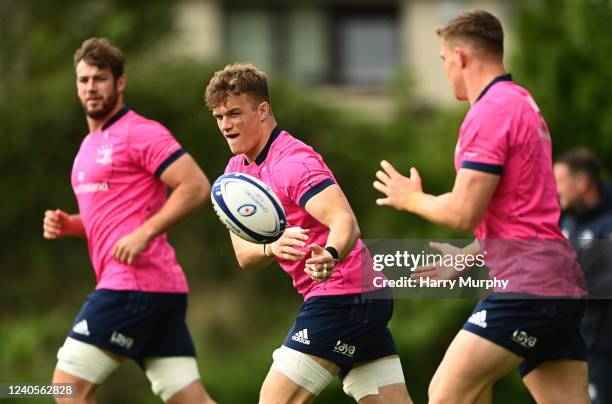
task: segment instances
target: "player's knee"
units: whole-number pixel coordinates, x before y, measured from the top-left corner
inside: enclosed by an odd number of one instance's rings
[[[168,404],[217,404],[209,395],[204,388],[202,384],[200,378],[192,382],[188,385],[170,397],[166,402]]]
[[[262,386],[260,392],[258,404],[306,404],[312,402],[312,396],[308,397],[302,396],[294,392],[293,394],[282,394],[274,388],[266,387]]]
[[[333,375],[319,363],[304,353],[294,350],[285,346],[282,346],[273,352],[273,363],[271,368],[285,375],[299,386],[316,396],[332,381]],[[272,399],[273,391],[269,386],[263,386],[260,395],[260,400]]]
[[[74,383],[79,383],[78,379],[82,379],[86,385],[93,384],[99,384],[104,380],[119,366],[118,362],[106,354],[99,348],[93,345],[68,337],[63,345],[59,350],[57,356],[58,361],[55,367],[63,372],[76,377],[76,379],[70,381]]]
[[[64,377],[57,378],[55,374],[54,376],[53,383],[70,383],[70,392],[68,397],[55,397],[54,399],[57,404],[74,404],[75,402],[86,403],[93,402],[93,396],[95,392],[96,385],[79,378],[72,378],[68,379]]]
[[[428,389],[428,404],[448,404],[457,402],[453,398],[455,397],[455,393],[451,391],[451,386],[443,387],[439,377],[438,378],[436,373],[430,382]]]
[[[145,358],[144,363],[145,373],[150,382],[153,393],[161,397],[164,402],[168,401],[171,397],[186,387],[191,383],[200,378],[199,372],[196,361],[194,357],[165,357],[161,358]]]
[[[436,381],[431,382],[428,391],[429,404],[456,404],[477,402],[479,395],[479,389],[467,390],[461,390],[455,385],[444,383],[440,380]]]
[[[343,380],[343,389],[346,394],[358,401],[369,395],[379,395],[379,389],[385,386],[393,384],[405,384],[405,381],[399,357],[397,357],[378,360],[352,369]]]
[[[451,400],[451,397],[440,395],[436,393],[430,393],[428,397],[428,404],[454,404],[454,401]]]
[[[259,399],[258,404],[281,404],[279,398],[277,397],[276,390],[269,380],[269,378],[266,378],[263,383],[260,390],[259,395]]]

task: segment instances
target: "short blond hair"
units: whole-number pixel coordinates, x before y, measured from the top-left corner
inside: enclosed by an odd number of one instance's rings
[[[503,57],[504,49],[504,35],[502,25],[498,18],[486,11],[482,10],[468,10],[461,13],[446,24],[436,29],[436,34],[447,41],[460,40],[466,41],[471,45],[476,48],[494,56]]]
[[[265,73],[252,64],[238,63],[228,65],[222,70],[215,72],[205,91],[205,101],[209,109],[213,109],[227,100],[229,96],[246,93],[254,103],[266,102],[270,103],[270,99],[268,85],[268,80]]]

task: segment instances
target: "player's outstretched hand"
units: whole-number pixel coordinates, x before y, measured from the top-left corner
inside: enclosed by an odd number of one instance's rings
[[[150,240],[140,227],[131,233],[121,238],[114,246],[112,254],[115,259],[123,263],[130,265],[134,262],[139,254],[145,249],[146,249]]]
[[[306,247],[306,242],[308,239],[308,229],[304,229],[300,227],[290,227],[285,230],[280,238],[270,245],[271,251],[273,255],[283,260],[296,261],[303,259],[306,253],[302,250],[301,250],[296,247]]]
[[[56,239],[68,235],[76,234],[77,230],[76,229],[77,225],[69,214],[59,209],[45,211],[43,222],[43,237],[47,239]]]
[[[410,177],[406,177],[402,175],[388,162],[384,160],[380,162],[382,169],[376,172],[376,180],[373,184],[374,188],[384,194],[386,198],[380,198],[376,200],[377,205],[382,206],[391,206],[399,210],[405,210],[409,195],[414,192],[422,192],[421,179],[417,171],[413,166],[410,171]]]
[[[458,278],[462,272],[451,266],[421,266],[415,268],[412,273],[411,278],[414,280],[422,278],[427,278],[439,280],[450,280]],[[432,249],[441,253],[443,256],[442,262],[444,262],[444,258],[448,256],[455,256],[463,253],[460,248],[447,243],[430,242],[429,244]]]
[[[314,281],[319,282],[325,281],[331,277],[333,269],[335,265],[335,261],[332,255],[326,250],[317,244],[314,243],[308,246],[311,250],[311,257],[306,261],[304,270]]]

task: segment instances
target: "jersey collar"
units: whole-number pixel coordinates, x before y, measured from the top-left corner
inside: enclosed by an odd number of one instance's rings
[[[270,148],[272,144],[280,134],[281,133],[281,129],[277,126],[276,126],[271,133],[271,134],[266,144],[260,153],[254,161],[256,165],[260,165],[264,162],[267,157]],[[245,158],[245,165],[249,165],[248,161]]]
[[[512,81],[512,77],[511,74],[506,74],[498,76],[489,83],[480,94],[476,101],[478,101],[484,96],[493,85],[499,82],[508,81]]]
[[[126,106],[122,108],[114,115],[102,126],[101,130],[105,130],[107,129],[121,118],[128,112],[131,110]]]

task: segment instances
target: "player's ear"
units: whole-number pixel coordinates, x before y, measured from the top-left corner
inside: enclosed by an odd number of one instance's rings
[[[116,87],[119,93],[120,92],[124,92],[126,85],[126,76],[127,75],[123,74],[117,78],[116,81]]]
[[[257,109],[258,117],[260,120],[264,120],[266,118],[270,115],[270,105],[268,102],[264,101],[258,105]]]
[[[465,50],[461,48],[457,47],[455,49],[455,54],[459,62],[460,66],[462,69],[465,68],[466,65],[467,55]]]

